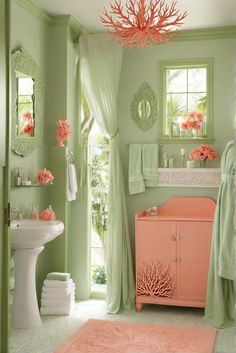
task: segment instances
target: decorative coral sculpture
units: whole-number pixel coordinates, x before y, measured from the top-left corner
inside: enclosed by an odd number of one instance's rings
[[[150,263],[143,263],[141,267],[138,269],[136,282],[137,290],[137,296],[142,296],[169,297],[173,297],[174,293],[174,287],[173,274],[170,270],[169,265],[163,265],[158,261],[153,261]]]
[[[169,42],[171,36],[176,32],[176,28],[181,26],[183,23],[183,19],[187,16],[187,12],[180,14],[176,7],[176,1],[174,1],[169,5],[165,3],[165,0],[150,0],[147,5],[145,0],[127,0],[126,5],[126,11],[123,11],[123,7],[120,0],[116,0],[111,6],[111,16],[104,7],[103,15],[99,18],[105,27],[107,27],[109,32],[121,45],[131,47],[136,46],[140,47],[151,46],[155,43],[164,42]],[[109,29],[115,30],[111,33]],[[114,19],[112,15],[117,16]]]
[[[66,140],[68,140],[71,134],[71,130],[69,122],[66,120],[58,120],[60,121],[56,122],[57,128],[56,134],[56,138],[58,142],[57,146],[64,147],[65,147],[63,142]]]

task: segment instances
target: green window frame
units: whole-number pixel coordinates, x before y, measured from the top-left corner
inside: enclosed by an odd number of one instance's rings
[[[160,120],[159,141],[161,142],[168,143],[211,143],[214,141],[213,132],[213,73],[214,67],[213,58],[202,58],[198,59],[163,60],[159,62],[159,114]],[[191,112],[190,105],[188,101],[191,95],[196,97],[197,95],[202,96],[202,99],[206,99],[206,104],[204,112],[204,119],[200,130],[190,129],[179,129],[182,125],[181,121],[186,121],[187,114]],[[172,87],[172,92],[168,91],[169,88],[167,79],[170,74],[175,72],[176,69],[183,74],[183,90],[178,89],[176,92]],[[191,91],[189,88],[193,79],[192,73],[202,71],[204,75],[204,69],[205,71],[205,88],[201,91]],[[170,99],[176,99],[174,103],[178,102],[177,97],[181,96],[185,98],[185,102],[182,106],[182,112],[179,111],[180,118],[173,118],[175,109],[174,104],[172,104],[172,108],[170,108]],[[173,130],[178,128],[178,132],[173,134]]]

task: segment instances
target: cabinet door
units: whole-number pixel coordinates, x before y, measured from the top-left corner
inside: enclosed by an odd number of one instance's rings
[[[147,296],[167,298],[175,298],[176,294],[176,242],[175,238],[176,230],[176,224],[173,222],[149,221],[137,221],[136,226],[136,296]]]
[[[207,284],[208,273],[211,242],[212,226],[212,222],[179,222],[177,225],[177,234],[178,238],[177,243],[177,299],[188,300],[205,301]]]

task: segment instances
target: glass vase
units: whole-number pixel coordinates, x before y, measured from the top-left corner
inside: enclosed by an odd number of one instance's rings
[[[202,168],[206,168],[207,160],[207,159],[203,160],[200,160],[200,167]]]

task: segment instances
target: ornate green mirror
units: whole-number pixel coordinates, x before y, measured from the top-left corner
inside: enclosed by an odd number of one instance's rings
[[[153,91],[147,82],[143,82],[143,83],[140,87],[135,95],[131,105],[131,114],[132,118],[140,129],[144,131],[148,130],[152,127],[156,120],[157,116],[157,105],[155,95]]]
[[[11,142],[11,147],[14,152],[24,157],[29,155],[34,149],[40,145],[42,134],[42,81],[40,72],[36,64],[30,55],[23,49],[20,49],[12,52],[12,119]]]

